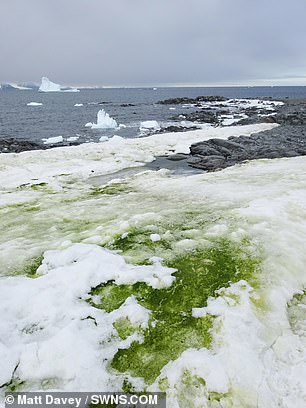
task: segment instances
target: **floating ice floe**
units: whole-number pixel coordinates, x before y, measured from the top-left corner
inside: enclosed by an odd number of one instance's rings
[[[75,88],[68,88],[62,87],[62,86],[51,81],[46,77],[42,77],[41,84],[39,88],[39,91],[42,92],[79,92],[79,90]]]
[[[68,137],[66,140],[69,142],[73,142],[78,140],[79,138],[79,136],[70,136],[72,137]]]
[[[104,129],[117,128],[118,126],[117,122],[112,118],[109,115],[109,114],[104,111],[104,109],[101,110],[100,109],[97,115],[97,123],[92,123],[90,122],[85,125],[85,127],[90,127],[93,129]]]
[[[105,142],[109,140],[110,139],[106,136],[101,136],[99,140],[99,142]]]
[[[58,136],[56,137],[51,137],[46,139],[42,139],[44,142],[44,144],[54,144],[63,142],[63,136]]]
[[[78,107],[84,106],[83,103],[77,103],[73,106]]]
[[[26,104],[28,105],[26,106],[41,106],[44,104],[36,102],[31,102]]]
[[[148,121],[144,121],[140,123],[140,128],[141,133],[149,133],[153,131],[157,131],[161,129],[161,128],[158,122],[154,120],[150,120]]]

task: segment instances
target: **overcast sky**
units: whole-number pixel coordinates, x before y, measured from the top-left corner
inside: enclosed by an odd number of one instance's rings
[[[68,85],[118,85],[203,84],[306,84],[306,0],[66,0],[0,0],[0,82],[40,82],[41,76],[47,76],[55,82]]]

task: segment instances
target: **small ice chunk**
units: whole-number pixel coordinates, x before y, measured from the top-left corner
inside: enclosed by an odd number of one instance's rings
[[[83,103],[77,103],[73,106],[78,107],[84,106]]]
[[[149,131],[156,130],[156,131],[161,129],[161,128],[158,122],[154,120],[150,120],[148,121],[144,121],[140,123],[140,130],[145,132]]]
[[[152,234],[151,233],[150,238],[152,242],[156,242],[161,240],[161,238],[159,234]]]
[[[72,136],[68,138],[67,139],[68,142],[73,142],[79,139],[79,136]]]
[[[109,140],[110,139],[106,136],[101,136],[99,140],[99,142],[105,142]]]
[[[55,137],[51,137],[46,139],[41,139],[44,140],[44,144],[54,144],[58,143],[63,142],[63,136],[59,136]]]
[[[117,123],[114,119],[109,116],[109,114],[104,111],[104,109],[101,110],[100,109],[97,115],[97,123],[95,124],[96,123],[91,124],[91,128],[94,129],[101,129],[116,128],[118,127]],[[87,126],[88,124],[84,125]]]
[[[31,102],[26,104],[28,105],[26,106],[40,106],[44,104],[36,102]]]
[[[91,122],[89,122],[85,124],[85,127],[90,127],[90,129],[93,125],[93,123]]]

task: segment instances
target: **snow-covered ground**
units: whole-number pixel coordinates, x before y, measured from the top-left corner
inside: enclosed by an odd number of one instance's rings
[[[306,161],[304,157],[270,160],[259,160],[228,168],[219,172],[188,176],[173,174],[169,170],[143,171],[142,164],[155,160],[153,156],[175,152],[187,152],[191,143],[215,137],[227,138],[233,135],[249,135],[276,126],[269,124],[203,129],[192,132],[156,135],[139,139],[125,139],[114,137],[103,143],[11,154],[0,155],[1,216],[0,261],[1,282],[0,289],[0,384],[3,392],[13,385],[22,390],[56,389],[61,390],[120,390],[125,379],[136,389],[143,390],[146,376],[134,375],[128,371],[117,371],[108,366],[120,348],[129,351],[132,342],[142,342],[160,321],[152,319],[154,311],[140,302],[135,295],[127,295],[119,306],[108,311],[99,306],[100,296],[91,292],[94,287],[113,280],[117,286],[142,282],[149,290],[163,290],[176,286],[176,270],[166,265],[171,257],[177,259],[198,249],[206,254],[202,261],[208,265],[212,262],[207,255],[216,242],[228,241],[242,253],[235,267],[254,258],[258,261],[255,275],[238,281],[234,278],[200,305],[188,311],[198,322],[211,315],[211,344],[207,347],[192,347],[194,332],[187,333],[185,349],[174,359],[167,360],[154,380],[149,382],[148,390],[166,390],[169,407],[217,407],[304,408],[306,399],[306,348],[304,294],[306,284],[304,239],[306,235]],[[120,336],[120,325],[130,324],[127,336]],[[99,174],[101,186],[92,185],[90,177]],[[116,241],[121,252],[110,250]],[[182,319],[186,310],[175,310]],[[128,173],[135,167],[140,168],[137,174]],[[131,248],[122,243],[135,242]],[[38,268],[35,278],[29,276]]]

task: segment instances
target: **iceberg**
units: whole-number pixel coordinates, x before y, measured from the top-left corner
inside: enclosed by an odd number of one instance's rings
[[[41,84],[39,88],[39,92],[79,92],[79,89],[73,88],[63,88],[62,86],[51,81],[46,77],[42,77]]]
[[[85,125],[86,127],[90,127],[93,129],[100,129],[117,128],[118,126],[117,122],[112,118],[109,115],[109,114],[104,111],[104,109],[101,110],[100,109],[97,115],[97,123],[92,123],[90,122]]]
[[[41,84],[39,88],[39,91],[42,92],[60,92],[61,90],[61,86],[51,81],[46,77],[42,77]]]

